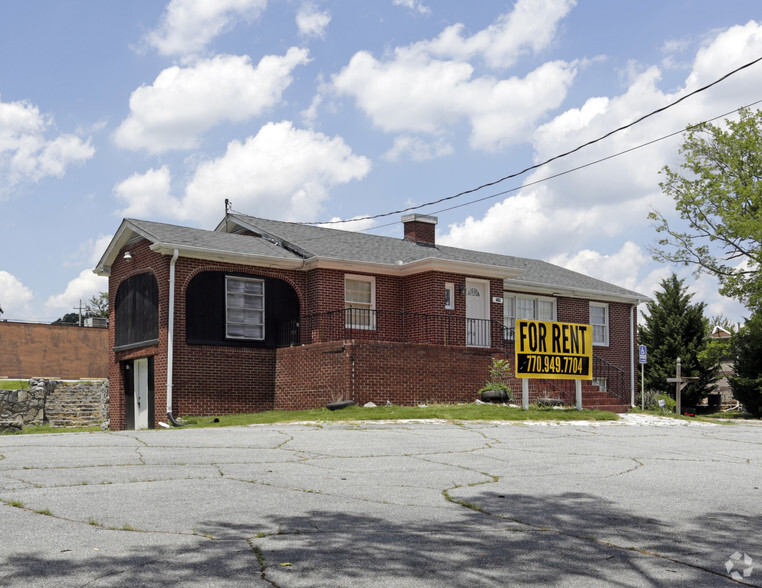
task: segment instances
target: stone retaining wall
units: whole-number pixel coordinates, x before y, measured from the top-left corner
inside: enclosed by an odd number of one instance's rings
[[[109,389],[107,380],[69,382],[65,381],[42,379],[31,379],[29,389],[13,390],[0,390],[0,432],[19,432],[24,425],[49,424],[56,426],[84,426],[99,425],[103,428],[108,428],[108,419]]]

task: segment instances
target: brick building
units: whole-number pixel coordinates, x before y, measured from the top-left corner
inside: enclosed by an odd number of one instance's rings
[[[102,378],[108,377],[109,353],[107,328],[85,327],[51,324],[39,324],[0,320],[0,378],[25,379],[42,377],[56,379]]]
[[[440,246],[435,243],[435,216],[404,215],[404,238],[393,238],[230,214],[212,231],[131,219],[124,220],[95,270],[109,277],[111,426],[115,429],[153,427],[167,415],[201,415],[319,407],[337,399],[396,403],[472,401],[485,381],[491,357],[513,357],[513,325],[517,318],[593,324],[596,384],[607,392],[606,398],[590,394],[588,404],[626,411],[633,386],[637,305],[645,296],[542,261]],[[531,380],[530,395],[564,397],[570,393],[561,381]]]

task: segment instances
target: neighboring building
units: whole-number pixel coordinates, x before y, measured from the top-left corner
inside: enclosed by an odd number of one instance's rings
[[[724,360],[720,364],[720,376],[715,384],[713,394],[720,394],[720,401],[714,401],[714,408],[730,408],[738,405],[738,401],[734,398],[732,390],[728,379],[733,376],[733,366],[732,361]],[[732,333],[726,329],[717,325],[713,329],[710,338],[714,340],[722,340],[727,341],[732,337]],[[707,404],[707,398],[701,402]]]
[[[0,320],[0,378],[21,379],[37,378],[68,379],[97,379],[109,377],[109,346],[108,331],[105,324],[84,327],[63,325],[29,323],[6,320]]]
[[[435,216],[404,215],[404,239],[400,239],[230,214],[212,231],[130,219],[124,220],[94,271],[109,277],[111,426],[115,429],[153,427],[169,413],[180,416],[319,407],[337,399],[400,403],[473,401],[486,380],[492,356],[513,358],[513,324],[518,317],[593,324],[596,381],[608,394],[586,387],[584,405],[623,411],[629,406],[633,384],[637,306],[646,296],[542,261],[435,245]],[[574,402],[568,381],[531,380],[532,399],[545,395]]]

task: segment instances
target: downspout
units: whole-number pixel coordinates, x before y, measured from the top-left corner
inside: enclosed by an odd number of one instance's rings
[[[170,263],[169,286],[169,307],[168,330],[167,369],[167,415],[168,419],[173,426],[181,426],[175,419],[172,413],[173,368],[174,342],[174,322],[175,292],[175,265],[179,255],[179,251],[175,248]]]
[[[635,349],[635,318],[637,315],[637,308],[640,301],[638,303],[633,305],[630,315],[630,343],[631,347],[630,360],[631,386],[631,406],[635,408],[635,397],[636,381],[634,353]]]

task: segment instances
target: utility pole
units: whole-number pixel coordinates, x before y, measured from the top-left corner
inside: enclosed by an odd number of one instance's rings
[[[75,307],[72,309],[77,310],[78,310],[79,314],[79,317],[78,326],[82,327],[82,312],[83,308],[82,304],[82,300],[80,299],[79,303],[79,307]]]

